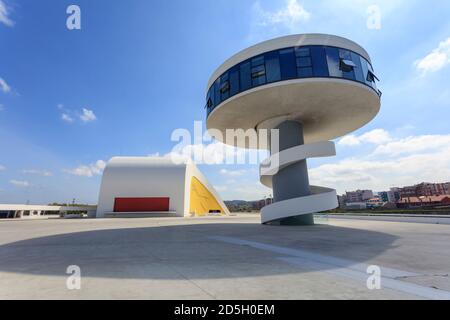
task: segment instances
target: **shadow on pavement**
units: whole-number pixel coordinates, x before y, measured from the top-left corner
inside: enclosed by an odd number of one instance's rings
[[[306,272],[278,260],[279,254],[242,245],[230,244],[210,239],[216,236],[229,237],[262,243],[347,259],[357,263],[362,263],[381,254],[392,247],[397,237],[384,233],[325,225],[320,225],[305,227],[276,227],[250,223],[207,223],[199,224],[85,231],[35,238],[11,243],[0,246],[0,271],[36,275],[67,276],[66,270],[69,265],[80,265],[83,277],[142,279],[179,279],[185,277],[196,279],[209,279],[252,276],[264,276],[291,273]]]

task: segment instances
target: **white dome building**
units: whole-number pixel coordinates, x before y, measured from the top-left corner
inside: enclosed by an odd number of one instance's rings
[[[228,215],[229,211],[217,192],[192,162],[176,164],[169,158],[141,157],[114,157],[108,163],[104,171],[99,196],[96,218],[111,217],[172,217],[216,215]]]

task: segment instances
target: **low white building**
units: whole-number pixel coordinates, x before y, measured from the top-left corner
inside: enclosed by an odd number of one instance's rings
[[[192,162],[176,164],[170,158],[152,157],[115,157],[110,160],[104,170],[98,201],[97,218],[110,217],[176,216],[202,216],[212,214],[227,215],[229,211],[217,192]]]
[[[11,204],[0,204],[0,218],[21,219],[34,219],[47,218],[53,216],[66,216],[72,213],[76,213],[83,212],[90,216],[95,216],[96,206],[67,206],[33,205]]]

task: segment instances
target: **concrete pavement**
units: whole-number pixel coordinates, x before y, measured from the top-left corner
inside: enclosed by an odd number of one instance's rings
[[[392,214],[361,214],[341,214],[329,215],[328,218],[337,219],[363,220],[385,221],[398,222],[420,223],[433,224],[446,224],[450,225],[450,215],[445,216],[443,215],[414,215]]]
[[[0,299],[186,299],[417,299],[446,298],[450,290],[449,272],[450,268],[450,225],[339,219],[321,220],[324,224],[311,227],[267,226],[260,225],[258,215],[240,215],[235,217],[119,219],[0,221]],[[380,266],[382,271],[382,290],[368,290],[366,283],[369,276],[365,271],[370,264]],[[68,290],[66,286],[68,275],[66,271],[69,264],[81,267],[81,290]]]

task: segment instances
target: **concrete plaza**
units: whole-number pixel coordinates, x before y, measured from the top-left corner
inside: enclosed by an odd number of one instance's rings
[[[450,299],[450,225],[395,221],[322,218],[317,226],[261,226],[257,215],[239,215],[234,217],[181,218],[46,220],[0,221],[0,299]],[[74,264],[81,268],[81,290],[68,290],[66,268]],[[373,264],[381,268],[381,290],[369,290],[367,286],[367,268]]]

